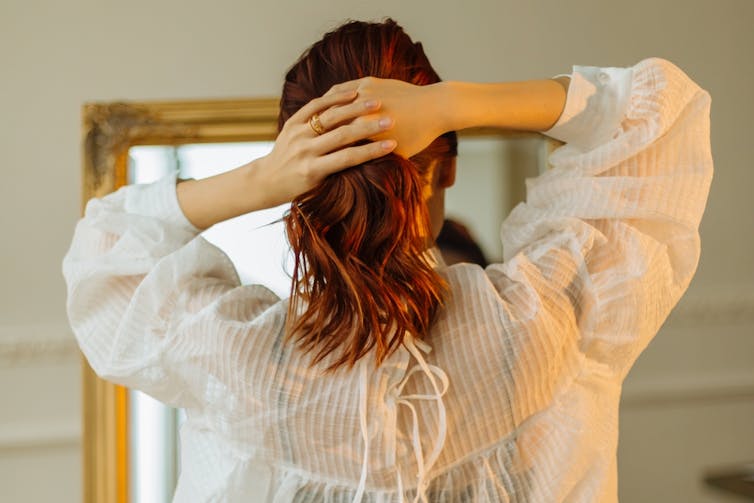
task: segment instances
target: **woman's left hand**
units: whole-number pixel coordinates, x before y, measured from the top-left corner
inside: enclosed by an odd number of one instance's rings
[[[378,99],[357,98],[358,81],[338,84],[324,95],[311,101],[289,118],[282,129],[270,154],[256,161],[255,176],[265,195],[264,207],[270,207],[290,201],[299,195],[312,189],[328,175],[388,154],[396,147],[396,141],[389,139],[353,146],[357,142],[384,133],[393,126],[392,118],[376,114],[381,105]],[[315,132],[309,122],[314,114],[320,114],[320,122],[326,132],[320,135]]]
[[[385,132],[392,127],[392,119],[376,114],[381,106],[379,101],[362,98],[357,100],[357,83],[347,82],[333,87],[327,94],[308,103],[288,120],[280,133],[270,154],[232,170],[205,179],[181,181],[176,189],[179,204],[186,218],[198,229],[205,229],[217,223],[254,211],[273,207],[290,201],[299,195],[313,188],[330,174],[387,154],[395,148],[396,142],[390,138],[355,146],[353,144]],[[319,136],[310,125],[309,121],[314,113],[319,113],[321,124],[327,131]]]

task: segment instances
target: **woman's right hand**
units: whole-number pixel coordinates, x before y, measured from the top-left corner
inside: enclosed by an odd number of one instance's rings
[[[448,100],[444,97],[445,87],[442,83],[420,86],[397,80],[366,77],[348,84],[357,84],[356,89],[360,99],[377,101],[381,102],[380,113],[392,118],[395,124],[388,133],[382,133],[370,138],[374,140],[393,139],[398,142],[394,152],[406,158],[410,157],[422,151],[439,136],[452,129],[448,121]],[[361,117],[354,122],[366,119]]]
[[[497,83],[443,82],[424,86],[419,86],[396,80],[367,77],[355,81],[360,99],[375,99],[382,103],[380,111],[394,120],[395,124],[388,135],[397,141],[396,153],[405,157],[410,157],[420,152],[439,136],[449,131],[478,127],[485,127],[516,131],[546,131],[556,123],[564,108],[570,81],[569,77]],[[389,137],[383,133],[370,138],[381,139]]]

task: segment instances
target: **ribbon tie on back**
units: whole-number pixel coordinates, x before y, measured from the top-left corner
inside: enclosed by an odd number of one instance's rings
[[[447,375],[439,366],[427,364],[419,350],[429,354],[431,347],[426,343],[406,333],[403,344],[418,362],[406,372],[402,380],[389,386],[386,391],[385,402],[390,412],[383,432],[386,446],[386,461],[389,467],[395,464],[397,429],[397,405],[404,405],[409,408],[412,414],[412,425],[411,440],[418,467],[417,478],[417,493],[413,502],[427,503],[425,491],[430,482],[427,477],[429,472],[439,456],[445,441],[447,428],[446,411],[442,398],[449,386],[449,380]],[[369,448],[369,437],[367,416],[367,392],[368,372],[366,359],[362,359],[360,367],[360,400],[359,405],[361,430],[364,443],[364,452],[360,482],[352,503],[360,503],[363,497],[368,470]],[[412,400],[427,400],[436,401],[438,410],[438,427],[432,450],[426,458],[422,449],[418,413]],[[402,391],[413,373],[423,371],[431,383],[434,393],[402,395]],[[397,483],[401,503],[403,502],[403,484],[400,469],[396,469]],[[442,389],[438,386],[435,376],[439,378],[442,384]]]

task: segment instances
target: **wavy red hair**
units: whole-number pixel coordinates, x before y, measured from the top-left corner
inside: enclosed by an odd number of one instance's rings
[[[331,354],[336,355],[325,371],[333,371],[342,366],[351,367],[374,347],[378,366],[400,346],[407,331],[419,339],[427,334],[446,290],[446,284],[434,269],[425,251],[432,235],[427,205],[423,195],[430,168],[438,163],[451,162],[456,153],[457,141],[455,133],[448,133],[438,138],[425,150],[410,159],[391,154],[330,176],[314,189],[296,198],[284,219],[287,235],[295,257],[286,339],[294,339],[304,351],[314,353],[312,366]],[[420,43],[414,43],[395,21],[389,19],[381,23],[349,22],[330,32],[303,54],[287,73],[281,99],[279,127],[308,101],[324,94],[334,84],[367,76],[396,79],[419,85],[435,84],[440,78],[431,66]]]

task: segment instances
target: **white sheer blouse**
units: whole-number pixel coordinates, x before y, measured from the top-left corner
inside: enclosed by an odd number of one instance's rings
[[[370,355],[355,368],[324,377],[297,348],[282,343],[287,302],[260,286],[242,285],[227,256],[199,235],[177,206],[174,174],[153,184],[129,186],[88,204],[62,266],[68,289],[68,315],[81,348],[98,375],[187,410],[188,418],[181,431],[183,466],[175,498],[177,502],[493,502],[617,502],[616,458],[618,409],[622,380],[688,286],[700,254],[698,230],[712,175],[709,123],[710,96],[671,62],[653,57],[628,68],[573,67],[565,109],[557,124],[545,134],[567,143],[550,155],[551,170],[527,183],[527,200],[515,208],[501,227],[506,260],[485,269],[470,264],[437,265],[452,291],[429,336],[422,341],[408,337],[405,345],[377,370]]]

